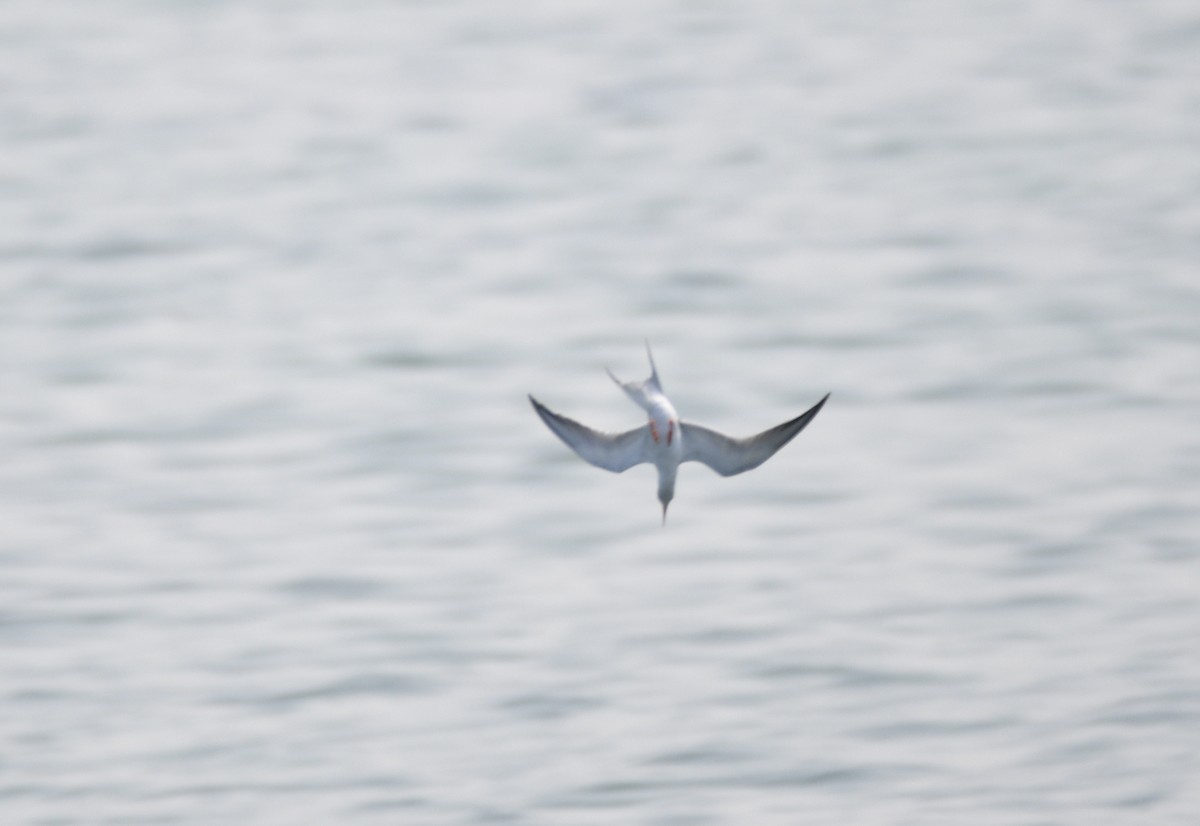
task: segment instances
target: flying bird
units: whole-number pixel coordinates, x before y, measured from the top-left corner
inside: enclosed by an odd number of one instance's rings
[[[828,393],[810,409],[796,418],[747,438],[733,438],[703,426],[681,420],[664,392],[647,341],[646,346],[651,369],[650,378],[639,382],[622,382],[608,370],[608,375],[649,417],[646,425],[621,433],[599,432],[547,408],[530,394],[530,400],[534,409],[551,431],[584,460],[595,466],[617,473],[642,463],[654,464],[658,473],[658,498],[662,506],[662,520],[665,525],[668,506],[673,498],[679,464],[690,461],[700,461],[722,476],[732,476],[758,467],[801,432],[817,414],[829,398]]]

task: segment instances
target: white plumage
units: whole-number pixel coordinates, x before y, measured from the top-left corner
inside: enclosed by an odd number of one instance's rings
[[[673,497],[678,466],[683,462],[699,461],[723,476],[732,476],[758,467],[802,431],[824,406],[829,394],[800,416],[755,435],[741,439],[733,438],[697,424],[680,421],[674,408],[662,389],[648,342],[647,351],[652,371],[651,376],[643,382],[622,382],[609,372],[610,377],[648,414],[648,424],[616,435],[600,432],[546,408],[530,394],[531,404],[545,424],[566,444],[588,463],[618,474],[639,463],[653,463],[659,472],[658,498],[662,504],[664,524],[668,506]]]

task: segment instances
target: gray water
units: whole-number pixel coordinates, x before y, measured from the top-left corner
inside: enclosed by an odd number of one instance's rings
[[[1195,3],[840,2],[10,2],[0,5],[0,821],[11,823],[797,824],[1194,824],[1200,809],[1200,18]],[[683,416],[740,435],[781,422],[833,392],[811,428],[761,469],[729,480],[688,464],[664,529],[647,466],[614,477],[579,462],[532,415],[525,393],[602,429],[634,427],[642,418],[602,372],[644,377],[643,337],[651,339],[664,384]]]

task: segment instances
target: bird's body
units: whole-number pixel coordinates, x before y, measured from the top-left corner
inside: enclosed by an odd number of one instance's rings
[[[652,463],[658,472],[658,498],[662,504],[664,524],[668,505],[673,498],[679,464],[688,461],[699,461],[723,476],[734,475],[757,467],[798,434],[818,413],[828,398],[828,394],[801,416],[747,439],[734,439],[699,425],[681,421],[674,407],[663,391],[648,343],[647,350],[652,371],[650,378],[640,382],[622,382],[609,372],[610,377],[647,413],[648,423],[636,429],[617,434],[601,433],[548,409],[530,395],[530,400],[535,410],[549,428],[582,458],[595,466],[619,473],[639,463]]]

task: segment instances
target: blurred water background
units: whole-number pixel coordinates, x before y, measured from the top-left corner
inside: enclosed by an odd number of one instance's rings
[[[8,2],[0,6],[0,818],[4,823],[835,824],[1194,824],[1200,803],[1200,9],[1193,2],[566,2]],[[524,394],[606,430],[642,421],[602,371],[644,377],[643,336],[683,417],[746,434],[795,416],[830,390],[832,401],[804,434],[759,471],[728,480],[689,464],[663,529],[649,467],[613,477],[580,463],[533,416]]]

